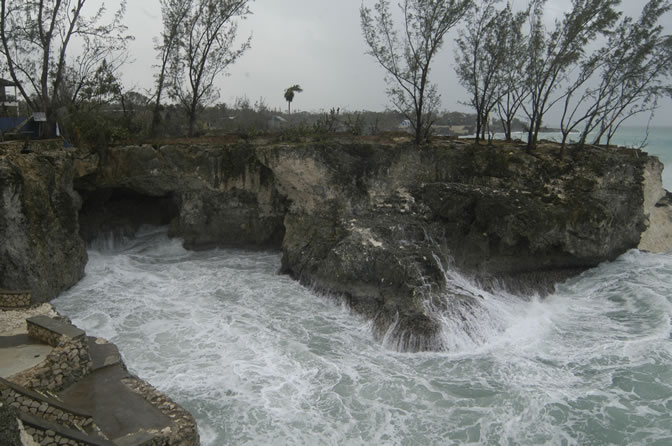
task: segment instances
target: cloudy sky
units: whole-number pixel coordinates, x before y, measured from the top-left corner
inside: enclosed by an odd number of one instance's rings
[[[385,94],[384,73],[372,57],[365,55],[366,48],[360,28],[359,15],[361,0],[254,0],[250,3],[253,14],[240,24],[239,33],[241,39],[252,34],[251,49],[218,82],[221,92],[220,102],[233,104],[236,98],[245,96],[253,103],[261,98],[271,108],[285,109],[286,105],[283,96],[285,88],[298,83],[305,90],[296,96],[292,105],[294,110],[320,111],[336,107],[348,110],[384,110],[390,104]],[[132,62],[124,70],[124,80],[127,86],[140,90],[152,88],[153,64],[157,63],[152,41],[161,33],[161,15],[158,0],[129,0],[125,22],[135,39],[129,46]],[[431,79],[438,84],[442,99],[442,108],[448,110],[471,111],[460,103],[466,100],[466,91],[458,84],[454,71],[454,34],[448,37],[433,66]],[[668,99],[654,120],[656,125],[672,125],[672,101]],[[548,0],[547,15],[549,20],[565,11],[571,0]],[[645,0],[625,0],[623,8],[627,14],[637,16]],[[116,9],[117,2],[108,0],[104,2],[109,10]],[[372,5],[376,0],[364,0],[365,5]],[[527,0],[512,0],[522,6]],[[103,0],[91,0],[92,10],[95,3]],[[672,22],[672,15],[668,15],[666,22]],[[672,23],[666,23],[668,29],[672,29]]]

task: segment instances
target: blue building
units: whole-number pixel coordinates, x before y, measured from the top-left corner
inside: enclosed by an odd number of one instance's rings
[[[19,105],[17,94],[17,84],[9,80],[4,79],[0,79],[0,139],[5,139],[5,137],[10,137],[14,139],[37,138],[40,136],[40,127],[42,122],[46,120],[43,113],[34,113],[30,116],[20,116]]]

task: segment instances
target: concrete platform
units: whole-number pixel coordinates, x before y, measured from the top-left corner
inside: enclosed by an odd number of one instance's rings
[[[0,336],[0,377],[7,378],[23,371],[34,367],[46,359],[53,349],[51,346],[36,342],[26,334],[20,334],[13,336]]]

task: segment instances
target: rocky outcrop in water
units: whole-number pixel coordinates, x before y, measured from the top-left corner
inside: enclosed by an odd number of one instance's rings
[[[78,235],[79,229],[78,215],[80,206],[80,197],[73,189],[73,179],[79,166],[77,160],[79,156],[74,150],[64,150],[61,142],[53,144],[44,143],[22,153],[23,143],[0,143],[0,288],[11,290],[32,290],[33,299],[37,302],[49,300],[79,281],[83,275],[87,256],[84,243]]]
[[[597,148],[571,149],[563,160],[557,159],[558,147],[542,145],[533,154],[516,145],[488,147],[449,140],[419,149],[411,145],[351,141],[282,145],[262,144],[133,146],[110,148],[96,168],[81,165],[74,185],[84,200],[80,215],[81,233],[86,240],[108,231],[133,232],[141,223],[169,224],[172,235],[182,237],[188,247],[233,246],[283,248],[282,270],[311,286],[344,297],[356,311],[373,319],[375,336],[405,350],[442,349],[442,332],[435,314],[460,314],[455,308],[469,308],[479,297],[467,292],[449,272],[458,270],[461,276],[493,289],[502,287],[528,294],[549,292],[556,282],[635,248],[660,251],[672,248],[671,209],[660,181],[661,163],[638,150]]]
[[[456,313],[455,306],[469,306],[477,297],[465,292],[446,272],[456,270],[488,287],[505,287],[524,293],[546,293],[559,281],[638,246],[649,221],[644,211],[644,179],[646,171],[661,164],[638,151],[622,149],[599,149],[573,150],[565,160],[558,161],[556,148],[542,147],[531,155],[519,147],[478,147],[464,143],[449,143],[418,149],[409,146],[327,145],[306,147],[299,151],[291,147],[267,148],[262,158],[275,174],[279,189],[290,203],[285,222],[283,270],[306,282],[346,296],[354,308],[375,319],[375,333],[406,350],[442,348],[441,328],[434,315]]]

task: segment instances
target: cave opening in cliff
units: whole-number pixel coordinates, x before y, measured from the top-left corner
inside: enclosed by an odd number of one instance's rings
[[[173,194],[154,196],[123,188],[104,188],[83,194],[83,203],[79,214],[80,234],[88,244],[101,235],[111,234],[129,236],[133,236],[142,225],[161,226],[169,226],[179,215],[179,209]]]

